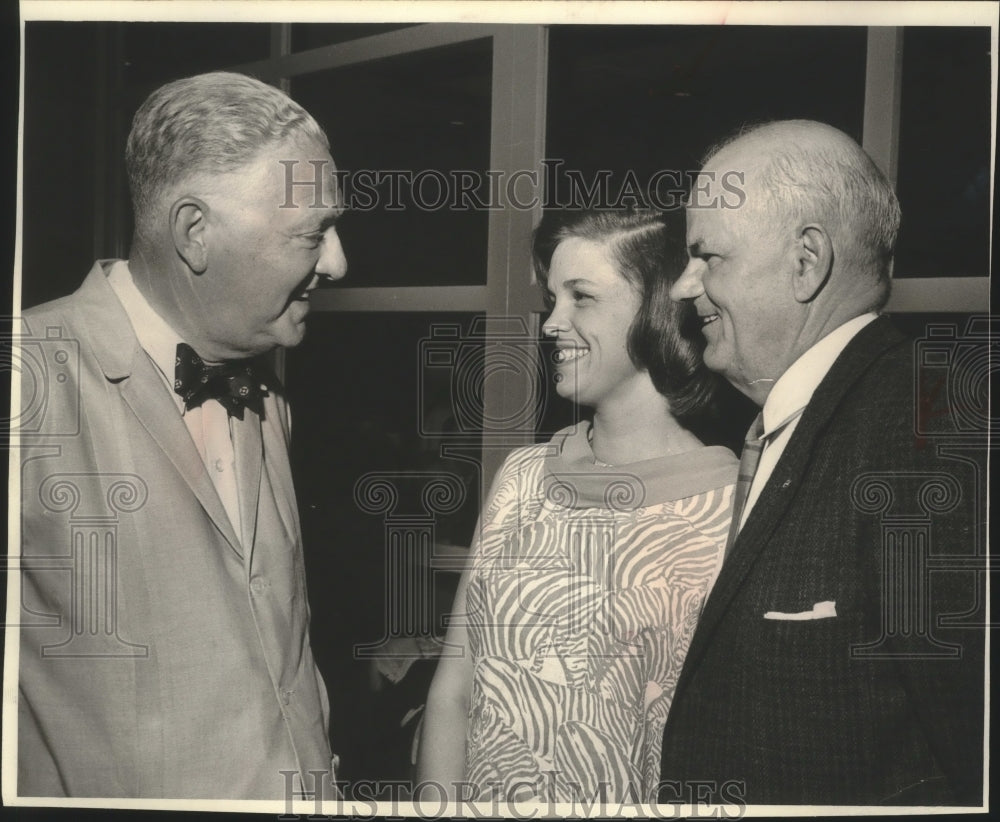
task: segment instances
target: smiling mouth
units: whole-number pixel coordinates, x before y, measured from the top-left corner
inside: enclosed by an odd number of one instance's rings
[[[715,322],[721,318],[716,312],[712,314],[704,315],[699,315],[699,319],[702,327],[704,327],[710,324]]]
[[[590,349],[583,347],[559,348],[553,355],[554,362],[558,364],[563,364],[580,359],[590,353]]]

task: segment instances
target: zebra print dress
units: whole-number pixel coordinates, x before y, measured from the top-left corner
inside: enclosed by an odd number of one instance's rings
[[[717,446],[615,468],[595,465],[584,423],[559,432],[551,442],[513,451],[497,476],[477,533],[467,595],[469,645],[475,667],[467,742],[466,777],[482,799],[498,794],[504,800],[581,801],[603,796],[609,801],[655,801],[663,730],[675,687],[703,601],[717,572],[728,531],[737,461],[729,450]]]

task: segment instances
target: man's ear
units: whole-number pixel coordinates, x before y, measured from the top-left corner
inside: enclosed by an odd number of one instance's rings
[[[793,281],[793,292],[796,300],[801,303],[811,302],[821,291],[829,278],[833,266],[834,252],[830,236],[821,224],[809,224],[801,229],[797,251],[797,266]]]
[[[206,232],[208,207],[201,199],[191,196],[183,196],[172,204],[169,215],[171,235],[178,254],[195,274],[202,274],[206,270],[208,253]]]

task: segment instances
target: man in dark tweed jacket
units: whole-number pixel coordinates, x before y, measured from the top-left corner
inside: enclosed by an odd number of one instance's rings
[[[879,312],[887,300],[900,210],[890,184],[856,142],[830,126],[810,121],[784,121],[747,130],[710,153],[688,207],[689,264],[671,296],[694,302],[706,341],[705,362],[762,407],[761,454],[742,512],[735,515],[731,543],[687,655],[663,737],[661,802],[711,797],[726,802],[855,805],[980,805],[983,801],[984,687],[985,425],[978,431],[956,430],[947,442],[922,434],[921,408],[930,402],[915,355],[921,347],[899,334]]]

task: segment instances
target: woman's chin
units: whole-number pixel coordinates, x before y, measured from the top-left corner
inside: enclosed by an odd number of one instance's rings
[[[557,378],[554,384],[556,393],[561,397],[572,402],[577,402],[577,387],[574,380],[565,378],[559,379],[557,374]]]

